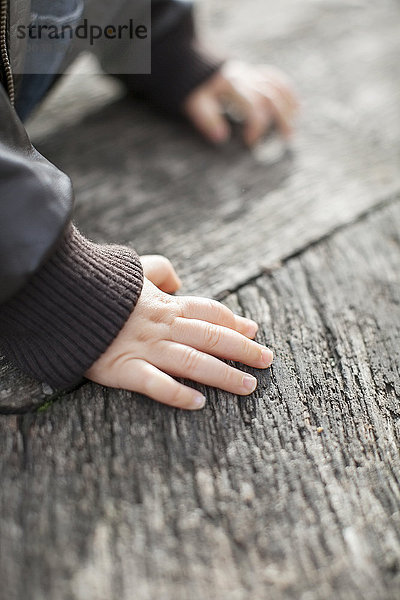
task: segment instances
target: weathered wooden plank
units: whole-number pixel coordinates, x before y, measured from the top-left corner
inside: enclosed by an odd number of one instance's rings
[[[270,61],[286,69],[296,81],[303,106],[298,131],[289,152],[269,140],[253,152],[248,152],[236,141],[219,150],[208,147],[185,126],[168,120],[122,99],[103,107],[117,93],[98,77],[91,84],[78,75],[56,94],[49,106],[50,115],[66,112],[78,122],[59,128],[50,136],[46,112],[42,117],[48,136],[41,140],[40,120],[32,125],[42,151],[71,174],[77,193],[76,220],[90,236],[103,241],[121,241],[134,244],[141,253],[158,251],[169,256],[177,265],[188,292],[217,295],[240,284],[276,262],[353,219],[400,189],[399,161],[400,113],[400,36],[400,7],[395,0],[380,2],[331,2],[286,0],[278,3],[264,0],[205,2],[206,34],[254,62]],[[93,109],[88,117],[79,121],[78,114],[89,106]],[[94,106],[98,86],[100,108],[97,112]]]
[[[36,409],[45,404],[50,403],[64,395],[64,392],[52,389],[48,384],[39,382],[24,375],[15,367],[6,362],[4,358],[0,356],[0,414],[16,414],[25,412]]]
[[[396,600],[400,584],[400,374],[400,236],[400,201],[319,244],[226,299],[228,304],[260,321],[260,339],[272,345],[277,356],[270,374],[260,373],[260,386],[253,396],[245,400],[207,389],[207,407],[197,414],[172,410],[139,396],[88,385],[39,414],[0,419],[0,576],[3,598],[113,600],[190,599],[351,600]]]

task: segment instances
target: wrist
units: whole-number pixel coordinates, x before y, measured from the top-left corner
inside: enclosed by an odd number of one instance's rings
[[[139,258],[133,250],[119,246],[103,246],[92,243],[83,237],[74,226],[70,225],[56,251],[18,294],[0,308],[0,343],[7,357],[30,375],[57,388],[67,387],[80,380],[83,374],[106,349],[118,333],[134,308],[143,286],[143,273]]]

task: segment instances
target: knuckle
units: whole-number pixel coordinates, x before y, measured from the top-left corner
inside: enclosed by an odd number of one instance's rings
[[[119,352],[112,356],[110,361],[109,361],[107,366],[109,370],[114,372],[118,374],[129,365],[134,358],[129,352],[127,354],[126,350]]]
[[[175,298],[176,302],[176,317],[188,317],[191,313],[196,304],[196,298],[188,296],[181,296]]]
[[[212,350],[220,343],[221,337],[221,330],[215,325],[207,322],[204,332],[204,341],[206,346],[208,350]]]
[[[230,388],[235,384],[236,380],[237,379],[235,370],[231,367],[224,365],[224,367],[221,372],[221,378],[222,386],[226,388]]]
[[[136,336],[136,341],[140,344],[145,344],[149,342],[152,338],[151,331],[150,333],[150,328],[148,328],[137,331]]]
[[[195,371],[199,361],[200,355],[196,349],[192,348],[186,348],[183,354],[182,360],[182,364],[185,371],[190,373]]]
[[[175,305],[171,304],[165,316],[164,321],[170,329],[174,326],[175,326],[177,320],[181,317],[181,313],[180,312]]]
[[[246,359],[251,360],[255,359],[257,354],[255,346],[250,340],[244,339],[242,343],[242,358]]]
[[[187,319],[183,318],[178,315],[175,315],[168,329],[167,336],[169,340],[180,343],[187,339]]]
[[[171,324],[173,320],[176,313],[175,304],[171,298],[166,294],[160,294],[157,302],[152,306],[149,317],[152,322],[157,323],[165,323],[169,325]]]
[[[213,311],[215,315],[215,319],[219,322],[222,320],[225,314],[225,308],[222,304],[217,301],[212,299],[208,299],[209,306],[212,311]]]
[[[167,319],[167,311],[165,306],[157,305],[158,306],[153,306],[149,312],[148,318],[151,323],[159,324],[165,322]]]
[[[181,331],[183,324],[182,322],[184,318],[183,316],[183,312],[178,306],[171,309],[169,316],[169,320],[168,323],[170,331],[175,330],[173,331],[177,332]]]

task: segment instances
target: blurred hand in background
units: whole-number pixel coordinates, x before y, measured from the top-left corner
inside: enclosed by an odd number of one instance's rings
[[[230,135],[230,125],[227,115],[243,124],[242,134],[245,145],[252,146],[275,124],[285,138],[289,138],[293,130],[293,124],[299,105],[293,86],[287,76],[278,69],[268,66],[254,66],[238,61],[228,61],[216,74],[192,92],[187,98],[184,104],[184,113],[199,131],[210,141],[217,144],[226,142]]]

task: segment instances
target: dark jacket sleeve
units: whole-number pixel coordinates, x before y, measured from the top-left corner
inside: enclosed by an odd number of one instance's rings
[[[71,183],[68,177],[45,159],[33,148],[24,129],[8,99],[4,89],[0,84],[0,277],[0,302],[4,302],[21,288],[51,253],[70,219],[72,211],[72,192]]]
[[[0,84],[0,346],[6,357],[30,375],[55,387],[66,387],[81,379],[84,373],[112,342],[133,310],[142,289],[143,275],[139,258],[133,250],[117,246],[102,246],[91,243],[82,236],[71,223],[73,195],[70,179],[43,157],[34,148]]]
[[[183,102],[190,92],[213,75],[220,67],[223,61],[213,56],[202,47],[197,39],[193,15],[193,3],[181,0],[152,0],[151,75],[125,74],[118,76],[131,92],[137,97],[150,102],[159,108],[171,113],[180,113]]]

